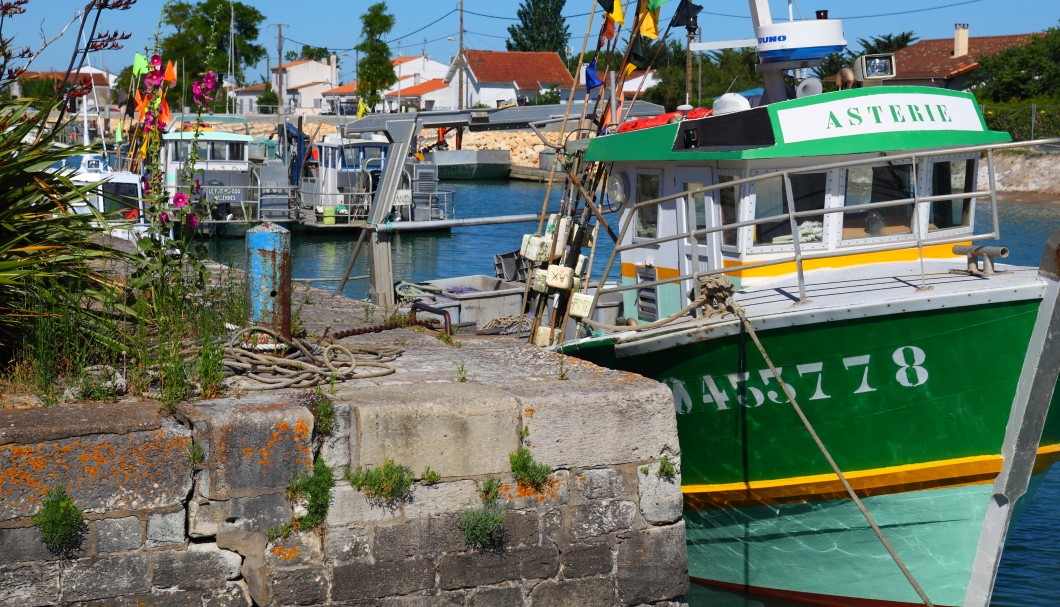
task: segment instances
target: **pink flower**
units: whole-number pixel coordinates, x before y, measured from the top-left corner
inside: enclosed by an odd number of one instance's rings
[[[162,226],[164,226],[169,223],[170,217],[169,219],[169,214],[165,212],[162,212],[160,216],[160,222]]]
[[[153,70],[144,76],[144,84],[148,89],[160,87],[164,79],[164,73],[160,70]]]
[[[191,228],[195,228],[200,224],[199,219],[196,214],[187,214],[186,221],[187,225]]]
[[[189,199],[187,194],[183,192],[178,192],[174,194],[172,201],[174,206],[181,208],[187,205]]]
[[[211,91],[216,87],[217,83],[217,78],[215,72],[208,72],[204,74],[202,82],[203,86],[206,91]]]
[[[150,62],[151,66],[158,70],[162,65],[162,59],[160,55],[156,54],[150,58]]]

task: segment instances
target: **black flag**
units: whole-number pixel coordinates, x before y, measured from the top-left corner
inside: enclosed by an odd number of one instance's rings
[[[670,28],[679,27],[695,27],[698,15],[703,7],[695,4],[687,0],[681,0],[681,1],[670,23]]]

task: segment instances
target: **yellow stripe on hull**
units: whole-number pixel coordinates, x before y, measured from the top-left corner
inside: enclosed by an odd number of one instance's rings
[[[910,262],[918,261],[921,257],[920,251],[916,247],[906,249],[883,251],[815,259],[807,259],[803,261],[803,271],[840,268],[879,263]],[[740,278],[770,278],[793,274],[797,271],[795,262],[789,262],[780,264],[727,272],[728,275]],[[924,246],[923,257],[927,259],[948,259],[961,257],[953,253],[952,248],[955,244]],[[726,259],[723,264],[726,268],[754,262],[753,260],[736,261]]]
[[[1003,460],[1000,455],[986,455],[850,472],[845,473],[846,478],[860,497],[865,497],[944,487],[953,487],[991,482],[1001,471]],[[844,498],[847,494],[837,477],[833,473],[745,483],[683,485],[685,507],[693,509],[712,509],[827,500]],[[1034,468],[1035,473],[1041,473],[1060,458],[1060,444],[1039,448]]]

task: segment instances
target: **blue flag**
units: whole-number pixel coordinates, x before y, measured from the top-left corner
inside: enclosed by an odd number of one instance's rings
[[[597,60],[595,56],[592,61],[586,66],[585,72],[586,90],[590,91],[595,88],[602,86],[603,82],[599,77],[597,73]]]

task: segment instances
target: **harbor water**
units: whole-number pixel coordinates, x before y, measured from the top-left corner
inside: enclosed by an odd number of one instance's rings
[[[1004,553],[991,606],[995,607],[1053,607],[1060,602],[1060,466],[1055,466],[1046,477],[1034,499],[1012,531]],[[394,234],[392,250],[394,279],[412,282],[477,274],[494,275],[494,255],[518,249],[523,234],[537,231],[536,223],[455,228],[450,232]],[[999,211],[1002,238],[997,242],[1011,249],[1005,263],[1038,266],[1048,233],[1060,227],[1060,204],[1000,204]],[[321,233],[296,233],[292,239],[292,275],[297,279],[312,279],[313,286],[332,293],[353,251],[356,233],[333,231]],[[527,182],[462,182],[456,185],[457,193],[456,217],[465,218],[534,213],[541,211],[546,185]],[[737,605],[744,607],[781,607],[780,603],[745,597],[722,596],[697,590],[689,597],[690,605],[702,607]],[[238,267],[245,266],[244,242],[240,239],[223,239],[208,242],[210,258]],[[592,266],[592,279],[599,279],[611,252],[607,236],[601,233]],[[366,299],[369,287],[366,278],[349,281],[342,294],[355,299]],[[362,251],[351,276],[365,276],[368,272],[367,255]],[[989,214],[982,211],[977,219],[978,231],[987,231]],[[559,207],[559,188],[554,188],[547,209],[553,211]],[[608,277],[617,279],[617,269]]]

